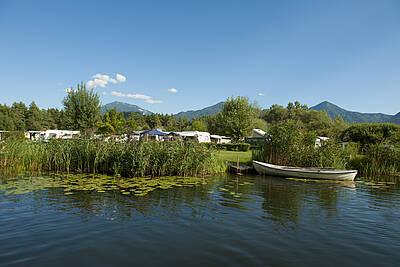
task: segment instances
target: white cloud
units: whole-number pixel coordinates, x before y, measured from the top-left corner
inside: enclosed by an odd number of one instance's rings
[[[258,96],[264,96],[264,94],[262,93],[258,93]]]
[[[116,77],[117,81],[121,82],[122,83],[126,81],[126,77],[120,74],[116,74]]]
[[[171,88],[169,89],[168,90],[168,91],[174,93],[178,93],[178,90],[175,88]]]
[[[141,94],[126,94],[119,92],[113,91],[112,90],[111,95],[119,97],[129,98],[140,99],[145,100],[147,103],[152,104],[158,103],[162,103],[162,101],[160,100],[153,100],[151,96],[149,96]]]
[[[145,101],[148,102],[146,103],[153,104],[158,103],[162,103],[162,101],[161,100],[157,100],[149,99]]]
[[[112,90],[111,95],[119,97],[126,97],[126,95],[122,93],[114,91],[113,92]]]
[[[104,80],[98,79],[93,79],[95,80],[90,80],[86,83],[87,87],[91,88],[95,88],[99,86],[103,88],[105,88],[108,82]]]
[[[106,86],[109,82],[112,83],[116,84],[117,83],[122,83],[126,81],[126,77],[120,74],[116,74],[116,79],[112,78],[108,75],[105,75],[98,73],[90,77],[93,79],[91,80],[90,80],[86,83],[87,87],[92,88],[100,87],[105,88]]]

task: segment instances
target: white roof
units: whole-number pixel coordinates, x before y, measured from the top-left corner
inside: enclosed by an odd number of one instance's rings
[[[42,133],[46,133],[51,134],[49,133],[62,134],[79,134],[80,132],[80,131],[64,130],[45,130],[47,131],[43,131]]]
[[[260,129],[253,129],[253,133],[263,136],[267,133],[266,132]]]
[[[192,137],[196,135],[199,136],[210,136],[210,133],[206,132],[192,131],[185,131],[181,132],[172,132],[181,136],[185,136]]]
[[[217,135],[210,135],[211,138],[219,138],[226,139],[230,139],[230,137]]]

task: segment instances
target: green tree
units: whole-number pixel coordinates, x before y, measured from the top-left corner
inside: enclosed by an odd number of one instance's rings
[[[128,134],[132,134],[130,133],[138,128],[137,123],[135,119],[134,113],[132,111],[128,116],[125,123],[125,130]]]
[[[25,120],[28,109],[24,103],[23,102],[15,103],[17,102],[13,103],[12,108],[11,107],[14,122],[15,128],[14,130],[20,131],[24,131],[26,128]]]
[[[206,125],[203,121],[199,119],[196,119],[192,121],[192,130],[195,131],[199,131],[203,132],[207,131]]]
[[[341,139],[346,142],[359,142],[362,148],[369,146],[367,145],[382,144],[400,144],[400,126],[394,124],[386,123],[364,123],[362,124],[353,124],[344,131],[341,135]]]
[[[151,114],[151,115],[147,117],[147,123],[151,129],[154,129],[161,128],[162,125],[160,119],[160,115],[155,113]]]
[[[256,109],[251,105],[246,97],[238,96],[236,99],[232,97],[227,99],[223,106],[221,113],[221,124],[223,127],[225,135],[229,136],[233,138],[233,140],[237,141],[247,136],[251,133],[256,115]]]
[[[27,130],[37,130],[35,131],[41,130],[42,126],[41,121],[42,123],[41,113],[40,109],[39,109],[35,103],[36,102],[32,102],[29,107],[29,109],[27,113],[26,126]]]
[[[118,113],[115,108],[113,109],[107,109],[106,112],[103,117],[102,121],[96,122],[97,132],[103,135],[108,135],[115,134],[119,135],[125,132],[125,128],[126,122],[123,113]]]
[[[77,89],[75,91],[72,87],[67,96],[64,98],[63,103],[65,112],[64,115],[64,122],[65,126],[69,129],[80,130],[88,134],[93,133],[96,122],[99,120],[101,107],[100,104],[99,95],[93,91],[93,89],[90,90],[86,89],[86,85],[82,83],[77,85]]]

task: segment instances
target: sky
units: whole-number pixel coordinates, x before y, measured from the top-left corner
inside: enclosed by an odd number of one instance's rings
[[[62,109],[62,100],[68,89],[82,82],[97,92],[103,104],[119,101],[137,105],[153,112],[172,113],[203,108],[225,100],[229,97],[245,96],[262,108],[268,108],[273,104],[286,105],[291,100],[312,106],[326,100],[349,110],[364,112],[378,112],[393,114],[400,112],[400,0],[346,0],[342,1],[298,0],[255,1],[251,0],[153,1],[0,1],[0,103],[9,105],[16,101],[28,104],[34,101],[41,108],[57,107]]]

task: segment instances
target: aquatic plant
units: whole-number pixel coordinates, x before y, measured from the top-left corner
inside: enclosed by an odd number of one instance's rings
[[[80,174],[64,174],[50,173],[49,176],[24,176],[17,178],[6,178],[0,181],[0,193],[11,194],[15,195],[28,193],[40,190],[46,190],[50,188],[58,188],[62,189],[65,195],[70,195],[78,193],[81,191],[88,191],[100,193],[111,192],[118,192],[124,195],[128,195],[143,196],[157,189],[167,189],[175,187],[189,187],[207,184],[207,178],[173,176],[152,178],[153,177],[121,178],[117,178],[104,175]]]
[[[0,173],[14,173],[26,171],[35,172],[41,171],[46,172],[50,171],[61,172],[96,173],[128,177],[136,177],[148,175],[153,176],[167,176],[174,175],[187,176],[217,173],[225,170],[225,164],[215,156],[211,149],[194,142],[107,142],[85,138],[67,140],[51,140],[47,142],[29,142],[12,139],[7,140],[0,154]]]
[[[350,159],[349,165],[353,168],[359,170],[360,175],[369,177],[386,176],[400,176],[400,148],[393,146],[385,145],[381,145],[375,144],[367,147],[362,155],[358,155]]]

